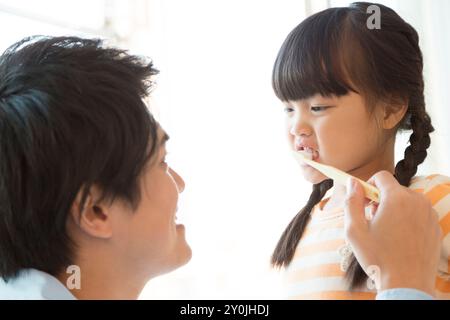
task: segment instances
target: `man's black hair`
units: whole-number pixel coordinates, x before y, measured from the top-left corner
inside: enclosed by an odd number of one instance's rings
[[[157,136],[158,125],[148,110],[144,100],[152,86],[151,76],[158,74],[151,61],[129,54],[123,50],[104,46],[102,40],[71,37],[45,37],[39,36],[24,39],[8,48],[0,58],[0,276],[6,280],[16,276],[21,269],[34,268],[56,276],[73,262],[76,246],[67,234],[67,218],[77,194],[81,190],[83,203],[91,186],[98,186],[102,191],[104,200],[123,199],[134,208],[140,200],[139,177],[144,167],[158,149]]]

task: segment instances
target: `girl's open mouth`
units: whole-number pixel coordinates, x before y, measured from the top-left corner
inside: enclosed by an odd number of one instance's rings
[[[309,155],[309,158],[314,161],[317,161],[318,157],[319,159],[319,155],[318,151],[309,147],[301,147],[297,150],[300,151],[302,151],[308,155]]]

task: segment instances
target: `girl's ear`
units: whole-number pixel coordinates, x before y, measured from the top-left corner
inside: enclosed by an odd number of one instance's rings
[[[112,237],[112,220],[110,215],[111,213],[109,209],[111,207],[97,201],[102,197],[101,191],[98,187],[92,186],[89,190],[83,208],[81,208],[81,204],[83,188],[79,191],[71,209],[71,217],[76,226],[78,226],[81,231],[92,237],[104,239],[108,239]]]
[[[394,104],[386,105],[385,104],[384,110],[383,125],[383,129],[387,129],[388,130],[394,128],[398,125],[405,115],[408,109],[408,104],[406,103],[401,103],[403,104],[399,104],[393,105]]]

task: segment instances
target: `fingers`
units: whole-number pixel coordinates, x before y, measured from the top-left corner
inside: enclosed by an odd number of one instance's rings
[[[388,192],[394,188],[398,187],[400,185],[393,175],[390,172],[386,171],[380,171],[371,177],[367,182],[373,185],[379,189],[381,194],[381,197],[386,196]]]
[[[364,232],[367,232],[368,228],[368,222],[365,216],[365,204],[366,202],[364,190],[360,183],[355,179],[349,179],[347,183],[347,196],[344,204],[344,208],[345,216],[344,221],[345,231],[348,239],[351,241],[360,236],[364,236]]]

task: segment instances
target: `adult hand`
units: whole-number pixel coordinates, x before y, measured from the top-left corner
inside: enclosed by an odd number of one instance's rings
[[[373,279],[379,291],[394,288],[412,288],[423,291],[434,296],[435,281],[440,253],[441,233],[436,212],[432,208],[430,201],[423,195],[400,185],[390,172],[382,171],[373,176],[368,182],[380,189],[380,202],[377,206],[374,214],[369,220],[366,216],[365,211],[366,200],[362,186],[356,179],[350,179],[347,188],[347,198],[345,204],[345,228],[347,240],[351,246],[357,259],[367,274],[378,272]]]

